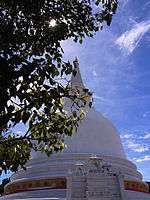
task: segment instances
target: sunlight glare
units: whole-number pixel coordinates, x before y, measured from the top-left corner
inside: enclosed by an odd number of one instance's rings
[[[56,20],[52,19],[49,23],[50,28],[51,27],[55,27],[56,25]]]

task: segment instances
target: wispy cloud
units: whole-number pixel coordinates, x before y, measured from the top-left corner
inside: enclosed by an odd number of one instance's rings
[[[125,134],[120,136],[121,138],[122,139],[126,139],[133,138],[133,134]]]
[[[93,69],[92,73],[94,77],[97,77],[98,75],[95,69],[94,71]]]
[[[118,46],[119,44],[120,49],[122,49],[126,50],[127,53],[132,53],[137,46],[143,36],[150,28],[150,20],[142,22],[136,24],[131,30],[127,31],[120,36],[115,42]]]
[[[149,147],[148,146],[137,143],[131,140],[129,140],[127,144],[127,147],[131,150],[135,152],[139,152],[140,153],[145,152],[149,150]]]
[[[121,0],[122,6],[124,7],[128,4],[130,0]]]
[[[150,133],[149,133],[145,134],[146,135],[139,137],[142,139],[150,139]]]
[[[109,100],[101,96],[99,96],[95,94],[93,96],[94,100],[98,100],[102,103],[104,103],[110,105],[113,103]]]
[[[140,140],[141,138],[142,137],[143,140],[145,136],[146,138],[147,137],[150,135],[147,135],[139,137],[136,136],[132,134],[121,134],[121,138],[124,146],[125,148],[125,149],[133,151],[133,152],[142,153],[149,151],[149,146],[147,146],[147,144],[140,143],[142,142]]]
[[[145,157],[139,158],[133,158],[132,160],[138,163],[146,161],[150,161],[150,156],[148,155],[143,156]]]
[[[146,111],[143,115],[143,119],[144,118],[150,115],[150,111]]]
[[[142,10],[146,10],[150,5],[150,1],[149,1],[145,3]]]

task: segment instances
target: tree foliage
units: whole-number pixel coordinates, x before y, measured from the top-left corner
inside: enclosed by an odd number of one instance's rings
[[[85,37],[93,37],[94,33],[101,29],[105,22],[110,25],[113,15],[116,11],[117,5],[117,0],[26,0],[0,0],[0,95],[0,163],[1,171],[8,170],[16,171],[19,166],[23,167],[30,156],[31,149],[37,150],[45,152],[49,155],[53,152],[61,151],[64,147],[64,136],[67,135],[71,136],[76,129],[82,116],[82,112],[76,112],[86,105],[86,97],[90,94],[87,88],[82,94],[78,89],[73,91],[68,82],[62,85],[58,79],[62,79],[67,76],[73,73],[75,76],[75,71],[71,63],[63,60],[63,56],[64,52],[60,42],[70,38],[76,42],[82,42]],[[27,124],[28,128],[27,132],[22,135],[17,135],[11,130],[20,122]],[[76,109],[71,113],[67,113],[64,108],[64,98],[71,100]]]

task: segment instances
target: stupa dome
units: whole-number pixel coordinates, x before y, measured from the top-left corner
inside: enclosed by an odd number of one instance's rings
[[[84,153],[99,154],[107,156],[112,156],[116,157],[125,158],[124,150],[123,149],[119,135],[116,129],[112,123],[100,113],[94,110],[96,109],[92,108],[91,108],[88,113],[86,117],[83,121],[80,122],[77,133],[75,133],[73,137],[66,138],[66,148],[64,152],[73,153]]]

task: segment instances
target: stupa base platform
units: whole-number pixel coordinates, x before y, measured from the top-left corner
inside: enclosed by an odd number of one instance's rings
[[[0,198],[0,200],[44,200],[67,200],[67,181],[68,173],[69,169],[73,169],[76,164],[87,164],[91,155],[89,154],[64,154],[52,156],[51,159],[43,158],[31,160],[28,163],[26,171],[20,170],[15,174],[11,178],[12,182],[7,185],[5,189],[6,195]],[[97,157],[106,162],[111,163],[111,166],[117,171],[121,171],[124,176],[124,190],[125,196],[122,200],[150,200],[150,194],[146,193],[148,191],[147,187],[142,180],[141,174],[137,170],[135,165],[129,161],[125,159],[118,158],[110,156],[98,155]],[[77,200],[83,200],[82,198]]]
[[[52,197],[52,193],[50,194],[51,197],[45,197],[40,197],[40,195],[42,196],[43,192],[46,194],[43,196],[49,196],[49,191],[48,190],[46,191],[47,190],[43,191],[27,192],[23,192],[19,194],[19,193],[11,195],[8,195],[0,198],[0,200],[66,200],[66,197],[63,197],[61,193],[61,196],[57,197]],[[125,191],[125,196],[123,200],[150,200],[150,194],[140,192],[130,191]],[[56,192],[58,192],[57,195],[59,194],[59,191]],[[78,200],[82,200],[84,199],[80,199]],[[33,196],[34,194],[34,198]]]
[[[61,200],[59,199],[63,200],[66,200],[66,190],[61,190],[63,189],[59,190],[59,189],[51,191],[53,190],[50,189],[46,189],[42,190],[39,190],[23,192],[13,193],[15,194],[6,195],[0,198],[0,200]]]

